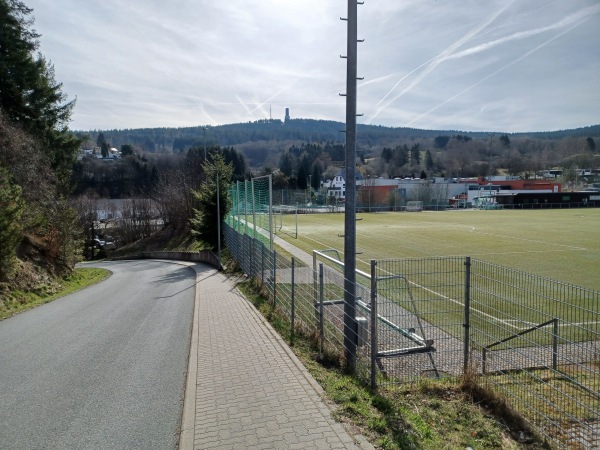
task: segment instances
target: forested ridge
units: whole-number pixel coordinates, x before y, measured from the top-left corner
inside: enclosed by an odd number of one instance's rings
[[[297,141],[309,143],[344,142],[345,136],[343,132],[345,124],[341,122],[312,119],[291,119],[285,122],[275,119],[267,119],[252,122],[222,125],[173,128],[148,128],[80,131],[76,133],[82,137],[88,136],[93,142],[101,132],[117,148],[124,144],[134,144],[142,150],[150,152],[159,152],[163,151],[180,152],[192,147],[217,145],[226,146],[236,146],[251,143],[272,141],[276,142]],[[489,132],[473,132],[457,130],[425,130],[413,128],[380,126],[359,124],[357,130],[358,147],[367,147],[387,145],[394,142],[421,139],[432,139],[441,135],[464,135],[476,139],[487,139]],[[566,138],[589,137],[600,137],[600,124],[576,129],[541,132],[516,133],[494,132],[496,136],[507,135],[512,139],[525,139],[558,140]]]
[[[115,163],[120,172],[90,158],[76,164],[76,192],[83,193],[91,187],[102,197],[130,196],[135,190],[149,192],[148,188],[157,186],[156,181],[195,153],[201,153],[206,149],[226,149],[226,161],[235,165],[234,175],[237,180],[279,169],[274,180],[277,187],[305,189],[309,182],[317,190],[321,182],[332,178],[342,165],[345,157],[343,123],[308,119],[292,119],[287,121],[269,120],[209,127],[165,128],[101,131],[94,131],[87,135],[87,146],[92,148],[99,135],[114,147],[121,148],[127,160]],[[576,177],[576,170],[583,168],[600,169],[600,155],[596,143],[600,135],[600,125],[570,130],[529,133],[491,133],[444,130],[426,130],[358,125],[357,162],[360,172],[366,177],[469,177],[502,174],[529,178],[549,168],[565,169],[564,182],[572,182]]]

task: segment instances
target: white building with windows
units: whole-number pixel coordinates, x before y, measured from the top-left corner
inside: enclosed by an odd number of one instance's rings
[[[328,180],[325,184],[327,191],[327,197],[335,200],[336,201],[342,201],[345,199],[346,191],[345,169],[341,169],[334,177],[332,180]],[[358,184],[363,179],[362,175],[358,170],[355,174],[356,184]]]

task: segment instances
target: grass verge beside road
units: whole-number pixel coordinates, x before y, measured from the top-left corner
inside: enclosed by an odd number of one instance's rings
[[[2,297],[0,301],[0,320],[41,305],[99,282],[105,279],[110,275],[110,271],[104,269],[92,268],[76,268],[70,275],[62,279],[48,279],[38,284],[35,289],[27,292],[16,290],[2,293]]]

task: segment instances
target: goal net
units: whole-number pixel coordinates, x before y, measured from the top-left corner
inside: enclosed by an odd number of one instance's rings
[[[298,228],[298,206],[278,205],[273,207],[273,212],[275,228],[275,233],[280,234],[285,234],[295,238],[297,238]]]
[[[272,209],[272,189],[269,175],[255,178],[249,181],[239,182],[231,186],[230,191],[231,207],[227,220],[228,224],[237,232],[241,234],[247,234],[266,243],[271,249],[273,246],[272,241],[276,226]]]
[[[406,207],[406,211],[409,212],[419,212],[423,211],[423,202],[421,201],[408,201]]]

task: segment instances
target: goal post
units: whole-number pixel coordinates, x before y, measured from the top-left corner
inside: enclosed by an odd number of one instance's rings
[[[406,207],[406,211],[409,212],[419,212],[423,211],[423,202],[421,201],[408,201]]]
[[[273,207],[274,220],[276,233],[282,233],[297,239],[298,235],[298,207],[289,205],[278,205]]]

